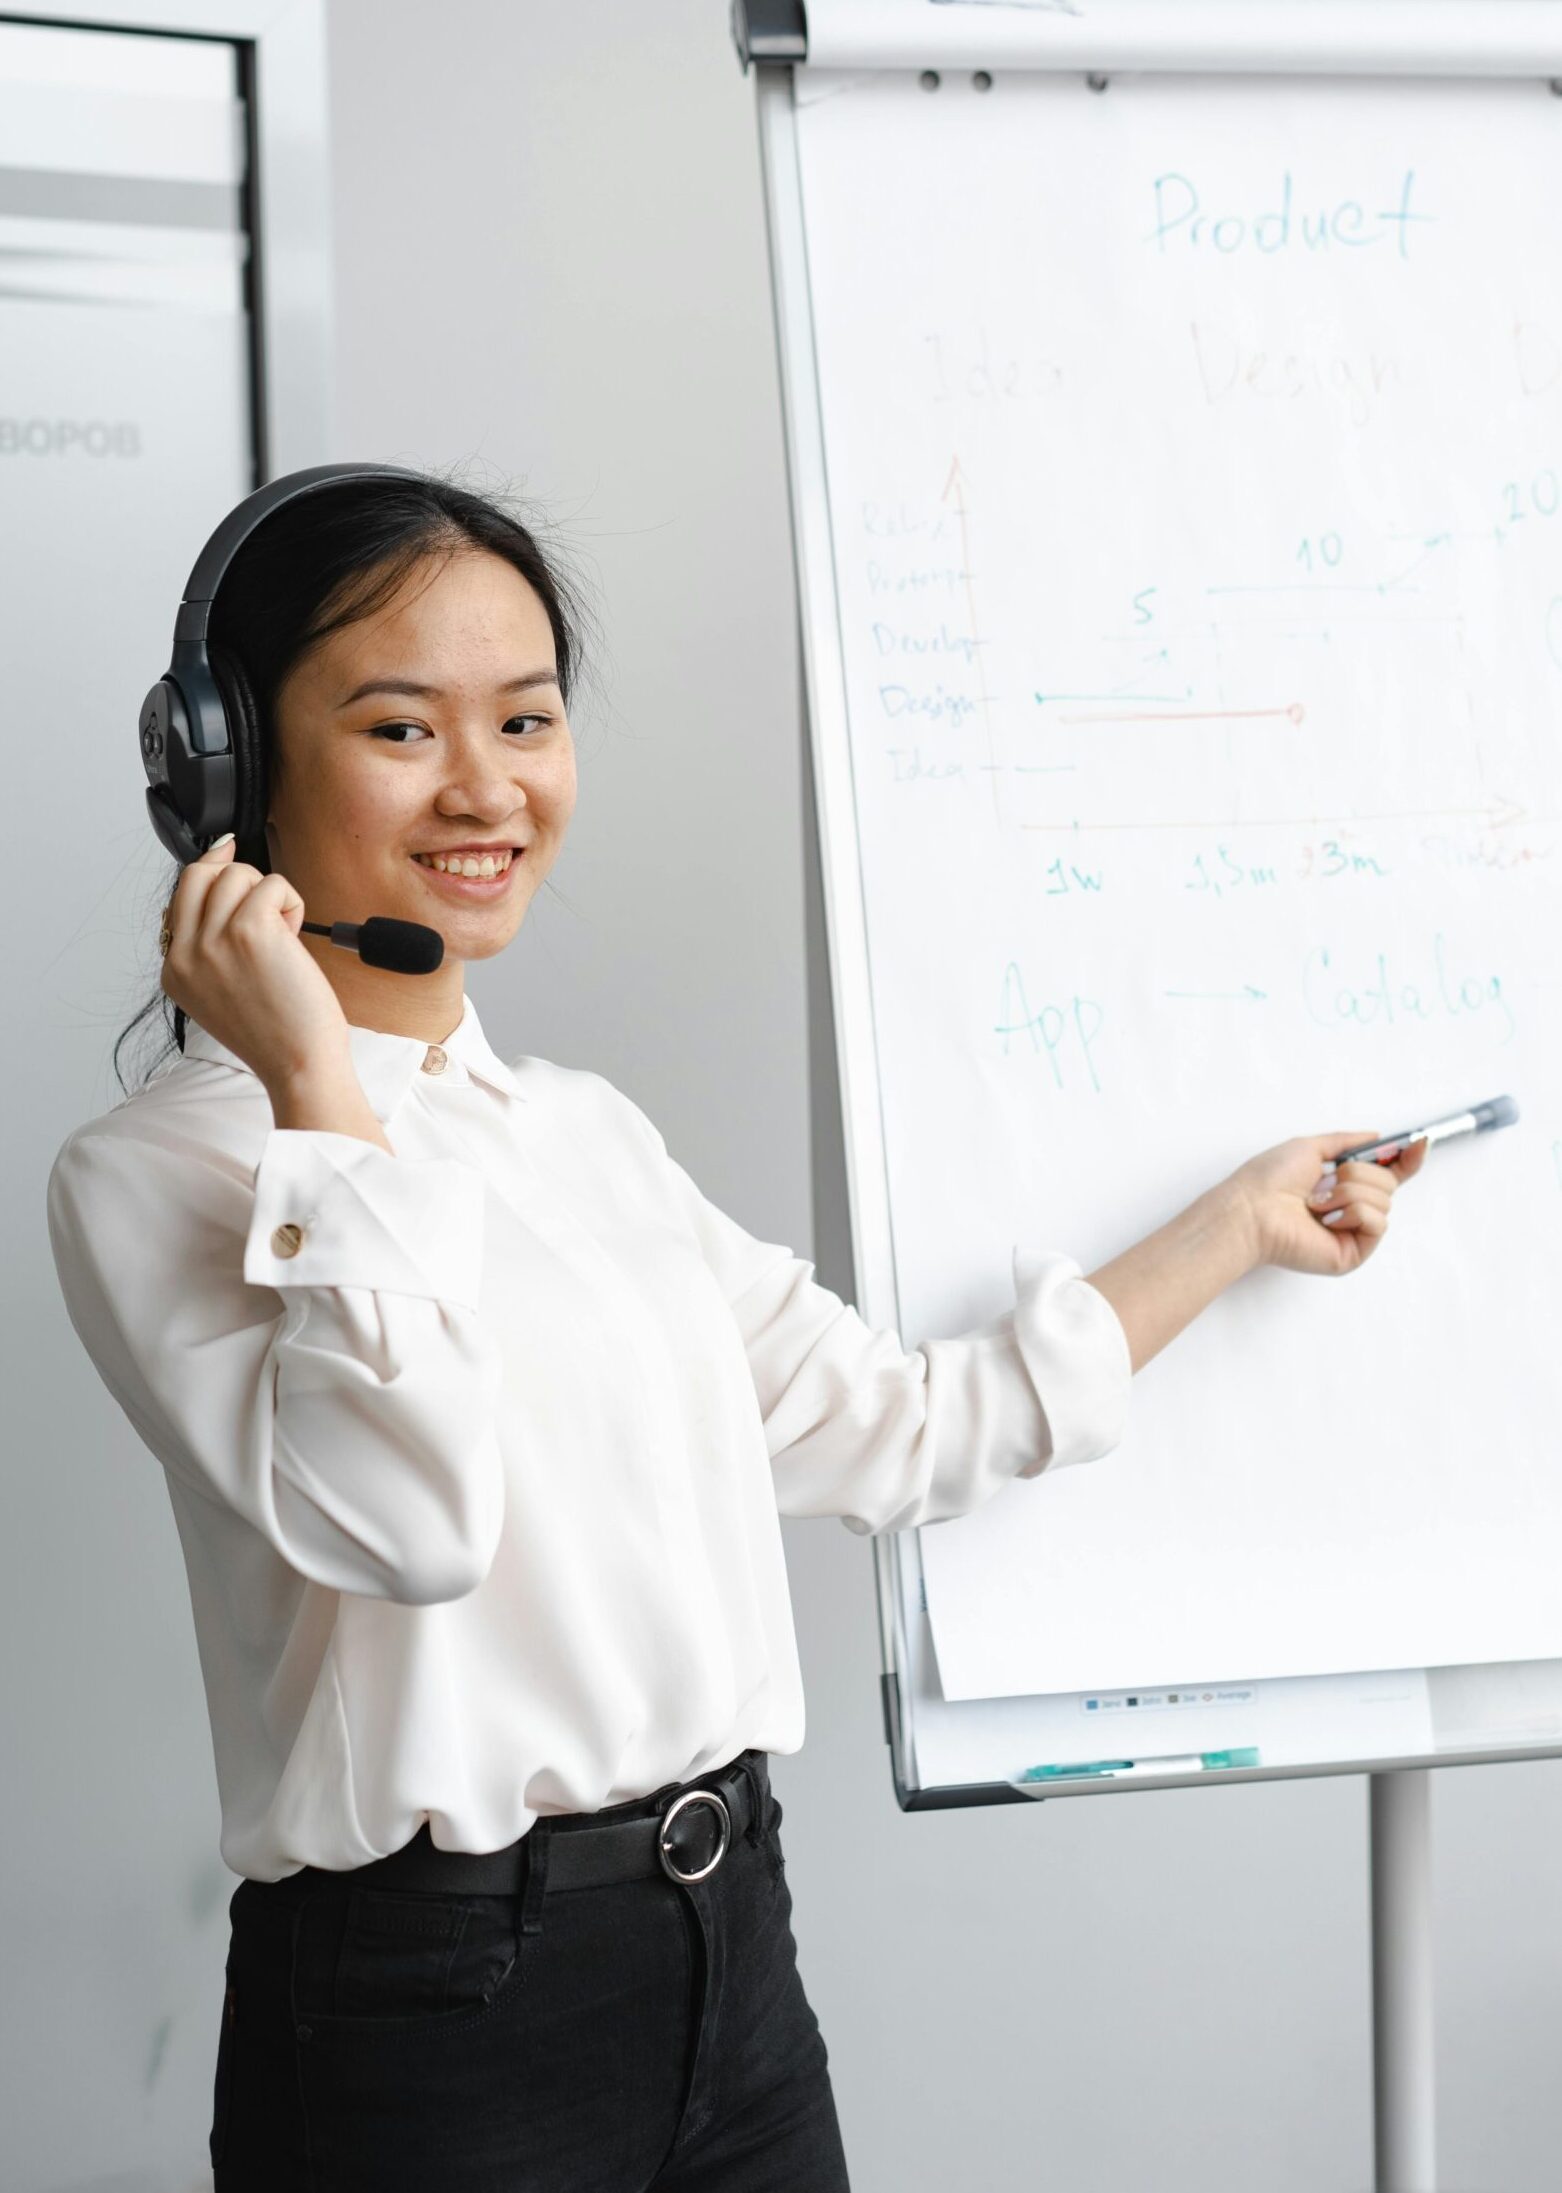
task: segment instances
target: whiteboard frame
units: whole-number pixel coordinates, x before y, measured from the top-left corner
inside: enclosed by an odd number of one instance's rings
[[[1281,0],[1094,0],[1087,11],[1037,0],[1027,7],[901,5],[892,36],[882,26],[885,0],[811,0],[800,59],[820,68],[872,70],[931,67],[1220,73],[1308,73],[1464,76],[1554,76],[1562,67],[1562,26],[1555,0]]]
[[[811,755],[857,1308],[868,1323],[898,1332],[900,1325],[847,699],[797,136],[795,66],[753,56],[740,32],[737,45],[746,70],[753,59],[801,633],[805,730]],[[1402,28],[1408,0],[1213,0],[1177,10],[1191,34],[1173,53],[1164,0],[1100,0],[1087,26],[1075,19],[1055,58],[1024,65],[1076,72],[1086,65],[1086,37],[1094,64],[1143,65],[1153,50],[1156,69],[1431,74],[1534,77],[1562,93],[1562,0],[1488,0],[1478,14],[1458,0],[1433,0],[1428,12],[1446,35],[1407,68]],[[1436,1738],[1438,1707],[1469,1716],[1468,1692],[1487,1688],[1500,1715],[1503,1672],[1525,1668],[1541,1686],[1556,1727],[1528,1741],[1448,1744],[1431,1752],[1113,1779],[1092,1777],[1033,1796],[1005,1781],[920,1785],[914,1777],[906,1618],[921,1571],[919,1534],[913,1530],[873,1536],[881,1660],[881,1699],[895,1795],[902,1812],[1123,1794],[1142,1791],[1562,1757],[1562,1661],[1488,1663],[1426,1670]],[[1240,12],[1249,32],[1212,60],[1206,33],[1217,18],[1232,33]],[[921,11],[946,23],[994,12],[951,8]],[[969,61],[987,67],[995,58],[973,46]],[[1044,24],[1070,26],[1071,18],[1037,12]],[[888,64],[905,69],[920,63],[897,55]],[[1265,17],[1274,36],[1252,34]],[[928,52],[920,65],[950,58]]]

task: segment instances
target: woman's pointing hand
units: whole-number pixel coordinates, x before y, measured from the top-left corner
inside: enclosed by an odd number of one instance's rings
[[[1339,1153],[1375,1139],[1371,1131],[1357,1130],[1321,1136],[1298,1136],[1248,1159],[1231,1177],[1231,1186],[1243,1196],[1252,1226],[1258,1262],[1309,1274],[1336,1276],[1357,1269],[1375,1249],[1388,1227],[1391,1200],[1398,1187],[1421,1169],[1428,1147],[1424,1137],[1402,1146],[1390,1161],[1352,1160],[1336,1165]]]

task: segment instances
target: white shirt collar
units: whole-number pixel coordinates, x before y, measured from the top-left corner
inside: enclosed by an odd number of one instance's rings
[[[376,1116],[384,1123],[394,1113],[434,1047],[421,1039],[349,1023],[350,1047],[358,1079]],[[439,1078],[446,1082],[473,1079],[526,1102],[517,1075],[499,1058],[487,1041],[472,995],[465,992],[462,1020],[441,1046],[448,1062]],[[186,1015],[184,1056],[209,1059],[254,1076],[252,1067],[192,1018]]]

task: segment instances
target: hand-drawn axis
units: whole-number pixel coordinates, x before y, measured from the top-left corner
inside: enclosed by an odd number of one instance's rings
[[[1336,813],[1262,818],[1232,817],[1135,822],[1023,822],[1020,827],[1027,830],[1120,831],[1172,829],[1182,830],[1314,827],[1329,823],[1344,824],[1415,821],[1440,818],[1481,819],[1491,829],[1500,829],[1520,820],[1543,822],[1553,818],[1530,814],[1526,807],[1505,799],[1496,806],[1421,810],[1392,810],[1377,814]]]
[[[1263,710],[1162,710],[1117,714],[1109,712],[1063,715],[1054,720],[1063,725],[1117,723],[1254,720],[1285,719],[1297,726],[1304,720],[1305,709],[1302,703],[1294,702],[1283,707]]]
[[[953,504],[957,516],[960,541],[960,566],[964,574],[967,611],[973,648],[973,662],[978,692],[978,703],[987,740],[989,763],[993,758],[991,705],[986,688],[974,588],[964,476],[957,451],[953,456],[941,493],[941,501]],[[1004,821],[998,785],[994,774],[992,802],[995,820]]]

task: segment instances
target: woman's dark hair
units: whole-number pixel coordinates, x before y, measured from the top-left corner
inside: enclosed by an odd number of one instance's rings
[[[432,474],[411,481],[382,474],[315,489],[276,510],[246,541],[220,583],[210,616],[209,645],[219,666],[225,657],[236,662],[254,696],[266,766],[258,829],[235,847],[236,857],[268,873],[271,866],[262,823],[281,768],[275,729],[275,701],[289,674],[314,644],[335,630],[373,614],[389,602],[421,561],[476,550],[498,555],[516,569],[540,598],[553,631],[560,692],[567,706],[579,674],[586,617],[583,598],[554,555],[545,555],[534,532],[495,497],[478,494]],[[142,1065],[136,1084],[142,1087],[173,1050],[183,1052],[186,1015],[160,986],[119,1035],[113,1050],[116,1076],[129,1094],[119,1063],[120,1050],[138,1027],[161,1013],[166,1040]],[[171,903],[183,870],[177,863],[159,914]]]

